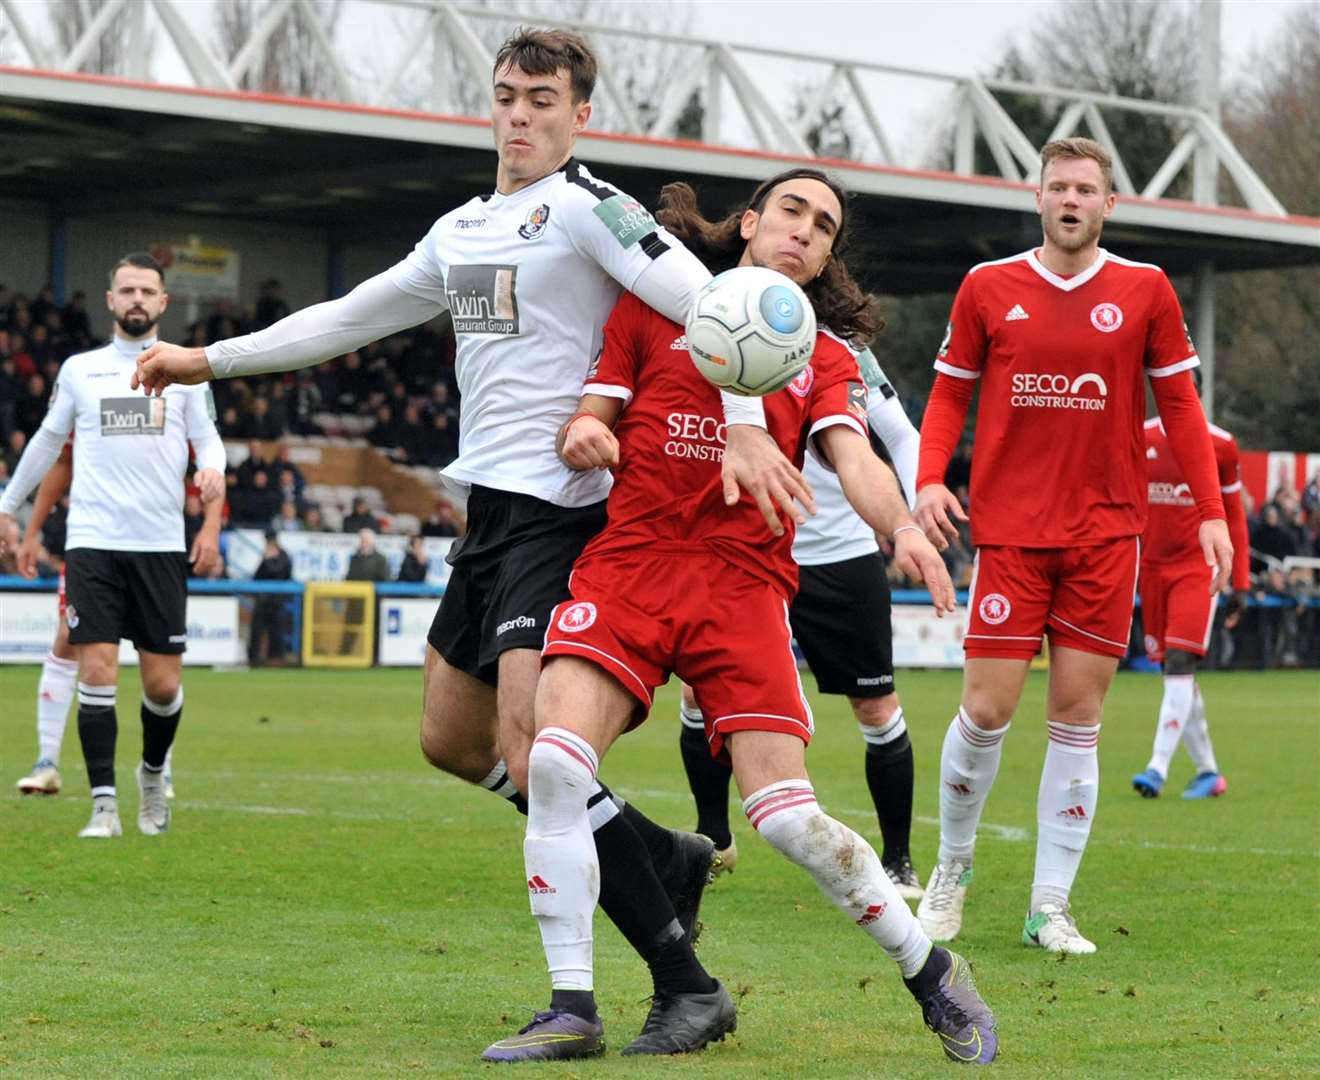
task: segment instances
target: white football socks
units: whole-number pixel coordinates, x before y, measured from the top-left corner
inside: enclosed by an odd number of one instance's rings
[[[873,938],[900,967],[904,978],[911,978],[921,969],[931,950],[932,944],[884,871],[878,856],[862,837],[820,810],[809,780],[785,780],[762,788],[744,799],[743,809],[752,825],[776,850],[809,873],[830,901]]]
[[[39,746],[39,757],[58,765],[70,706],[74,696],[77,681],[78,663],[76,659],[62,659],[49,652],[44,660],[38,688],[37,711],[37,727]]]
[[[1199,686],[1195,685],[1191,715],[1184,731],[1184,744],[1193,762],[1197,774],[1208,772],[1218,773],[1219,769],[1209,731],[1204,701]]]
[[[986,731],[975,726],[961,706],[946,734],[941,755],[940,792],[940,837],[939,860],[942,864],[957,861],[967,867],[971,866],[979,820],[1000,764],[1003,739],[1011,724],[996,731]]]
[[[1037,810],[1038,834],[1034,877],[1031,892],[1031,912],[1037,912],[1043,900],[1067,901],[1088,840],[1097,805],[1099,776],[1097,748],[1100,725],[1075,725],[1047,722],[1049,739],[1039,788]]]
[[[1160,709],[1154,741],[1152,756],[1147,767],[1156,771],[1163,778],[1167,778],[1171,760],[1190,723],[1194,696],[1194,675],[1165,675],[1162,704]]]
[[[548,726],[537,735],[529,756],[529,805],[524,854],[531,909],[539,925],[553,989],[586,990],[593,989],[593,950],[592,921],[599,894],[599,863],[588,812],[588,797],[598,789],[594,781],[598,763],[594,750],[585,740],[565,729]]]

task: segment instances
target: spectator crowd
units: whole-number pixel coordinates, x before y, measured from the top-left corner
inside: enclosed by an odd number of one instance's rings
[[[233,527],[260,529],[267,533],[333,531],[359,534],[361,558],[355,572],[366,576],[380,573],[373,534],[391,529],[390,519],[360,496],[344,516],[308,497],[306,480],[285,446],[267,457],[260,443],[277,443],[286,436],[356,435],[401,465],[441,468],[457,457],[459,416],[453,335],[426,325],[383,339],[312,369],[257,378],[219,380],[213,385],[220,433],[227,440],[249,440],[249,457],[227,473],[227,523]],[[1257,508],[1244,488],[1251,546],[1252,594],[1263,606],[1253,607],[1235,635],[1216,635],[1227,663],[1240,645],[1260,667],[1320,664],[1320,569],[1283,565],[1289,557],[1320,559],[1320,472],[1318,468],[1299,496],[1288,484],[1278,485],[1267,503]],[[0,286],[0,489],[4,486],[45,413],[60,365],[70,355],[98,345],[83,291],[61,306],[48,285],[31,298]],[[278,280],[264,281],[257,301],[243,312],[227,301],[216,301],[207,315],[187,328],[184,343],[196,346],[262,329],[290,313]],[[959,536],[943,555],[957,587],[969,586],[974,551],[966,524],[959,524]],[[440,501],[417,531],[423,537],[460,535],[464,522],[450,505]],[[965,440],[951,460],[945,483],[969,510],[970,448]],[[43,528],[43,547],[55,565],[62,558],[66,498]],[[200,498],[190,490],[185,507],[187,541],[190,547],[203,518]],[[403,581],[425,578],[419,541],[404,564]],[[891,568],[891,584],[898,589],[913,586]]]

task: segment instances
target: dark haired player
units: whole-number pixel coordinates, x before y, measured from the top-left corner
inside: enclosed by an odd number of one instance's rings
[[[691,365],[670,362],[683,329],[630,294],[619,301],[606,327],[604,348],[588,376],[578,413],[564,426],[562,456],[573,468],[616,470],[607,526],[587,547],[573,569],[572,598],[555,608],[544,648],[545,668],[537,693],[537,734],[531,753],[526,868],[552,981],[551,1006],[516,1038],[492,1045],[485,1057],[499,1061],[580,1057],[602,1052],[603,1029],[593,995],[592,928],[599,869],[591,839],[589,795],[599,760],[618,737],[645,719],[655,689],[675,673],[691,684],[704,714],[712,754],[729,754],[750,822],[777,850],[809,872],[827,897],[893,958],[949,1057],[988,1063],[998,1048],[993,1016],[974,990],[965,960],[931,944],[864,840],[820,810],[804,764],[813,721],[791,651],[787,609],[797,578],[788,534],[767,545],[751,506],[726,507],[719,473],[718,393]],[[769,431],[800,462],[808,441],[839,476],[846,494],[871,527],[893,538],[898,566],[928,584],[939,612],[953,609],[953,589],[941,560],[910,518],[892,474],[874,454],[865,435],[865,391],[852,353],[840,339],[822,331],[811,364],[785,389],[764,399]],[[741,264],[767,266],[790,275],[812,294],[843,272],[832,256],[844,222],[841,194],[821,173],[796,170],[764,183],[739,221]],[[731,999],[720,987],[703,1003],[657,995],[643,1033],[624,1053],[673,1052],[678,1019],[704,1041],[721,1038],[736,1025]],[[844,316],[856,310],[843,300],[816,306]]]

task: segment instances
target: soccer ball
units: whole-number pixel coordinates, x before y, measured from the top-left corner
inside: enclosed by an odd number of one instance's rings
[[[785,275],[765,267],[738,267],[717,275],[700,291],[688,317],[685,332],[689,353],[701,375],[718,387],[743,396],[763,396],[783,388],[810,362],[817,334],[815,311],[799,286]]]

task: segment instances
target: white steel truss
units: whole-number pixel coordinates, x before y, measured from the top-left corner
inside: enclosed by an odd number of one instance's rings
[[[1122,195],[1160,199],[1189,164],[1193,167],[1192,202],[1211,206],[1218,200],[1214,178],[1222,166],[1250,211],[1282,217],[1287,211],[1228,139],[1216,115],[1205,109],[1007,80],[960,75],[742,45],[679,34],[549,18],[535,12],[468,6],[444,0],[344,0],[339,10],[364,23],[381,24],[391,16],[413,18],[414,28],[398,34],[397,51],[367,77],[350,33],[337,35],[311,0],[270,0],[231,60],[221,59],[218,45],[184,15],[188,5],[177,0],[109,0],[91,17],[78,41],[63,52],[41,38],[24,19],[16,0],[0,0],[0,10],[20,48],[19,67],[78,72],[108,30],[126,17],[136,78],[146,78],[143,44],[157,28],[173,45],[186,78],[197,88],[235,92],[260,59],[266,42],[289,20],[301,21],[341,103],[386,107],[398,106],[401,88],[417,80],[430,86],[419,104],[435,112],[474,115],[483,95],[456,95],[455,85],[486,86],[493,62],[490,42],[517,25],[559,25],[580,31],[607,55],[610,44],[665,48],[674,65],[662,75],[657,101],[633,100],[623,79],[627,73],[604,63],[599,83],[603,130],[662,139],[696,134],[681,127],[695,97],[700,101],[700,142],[813,158],[809,135],[844,109],[862,137],[847,148],[849,159],[873,164],[929,168],[929,157],[898,160],[892,136],[880,121],[888,103],[874,82],[894,78],[933,82],[947,87],[949,128],[932,134],[937,141],[951,133],[953,173],[976,175],[978,138],[990,152],[994,175],[1019,183],[1034,176],[1039,152],[1000,103],[995,93],[1022,95],[1061,109],[1052,137],[1088,133],[1113,151],[1115,188]],[[1161,165],[1139,191],[1105,117],[1126,112],[1163,117],[1173,141]],[[781,100],[784,70],[808,71],[808,90],[796,107]]]

